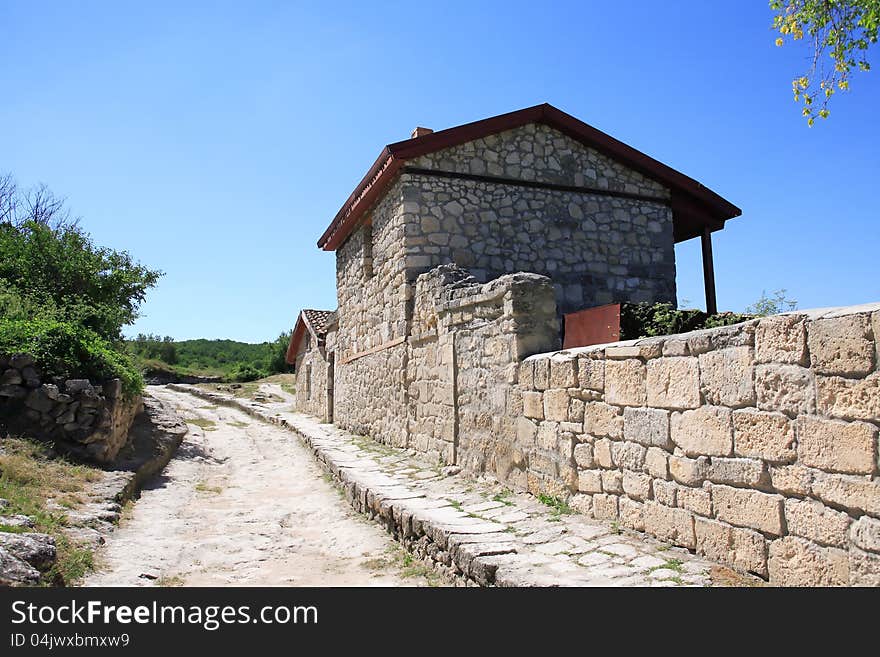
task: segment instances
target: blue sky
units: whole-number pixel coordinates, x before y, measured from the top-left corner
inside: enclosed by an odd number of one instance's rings
[[[808,54],[803,47],[776,48],[765,0],[610,2],[295,3],[291,2],[184,3],[0,2],[0,88],[0,171],[11,171],[23,186],[44,182],[68,202],[98,243],[124,250],[166,274],[143,308],[144,316],[128,331],[168,334],[178,339],[209,337],[262,341],[291,326],[300,307],[335,308],[334,254],[317,250],[317,239],[384,144],[406,138],[416,124],[440,129],[547,101],[700,181],[744,209],[714,240],[719,308],[739,311],[766,291],[785,287],[802,308],[880,301],[877,266],[880,237],[876,198],[880,181],[880,73],[856,74],[851,93],[834,98],[830,119],[809,130],[791,97],[790,80],[806,70]],[[698,239],[677,246],[679,298],[704,303]]]

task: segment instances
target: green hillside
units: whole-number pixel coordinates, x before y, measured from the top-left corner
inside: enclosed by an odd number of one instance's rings
[[[127,341],[127,348],[138,360],[147,377],[166,375],[170,377],[177,375],[186,376],[219,377],[233,381],[248,381],[271,374],[289,371],[284,359],[290,337],[290,333],[282,333],[276,340],[259,343],[250,343],[220,339],[201,339],[174,341],[170,336],[139,335],[133,340]]]

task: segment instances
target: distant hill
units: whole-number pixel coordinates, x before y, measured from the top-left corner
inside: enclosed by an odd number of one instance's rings
[[[290,333],[282,333],[274,342],[250,343],[221,339],[201,339],[174,341],[170,336],[142,335],[126,342],[127,349],[138,359],[147,377],[172,378],[176,374],[183,376],[220,377],[230,380],[252,380],[266,375],[288,371],[284,358],[290,337]]]

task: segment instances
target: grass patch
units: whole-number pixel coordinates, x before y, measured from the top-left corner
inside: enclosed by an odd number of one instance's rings
[[[399,545],[392,545],[386,551],[386,556],[370,559],[362,563],[363,567],[371,571],[396,570],[403,579],[417,578],[424,579],[426,584],[431,587],[439,586],[445,583],[443,577],[428,564],[418,559]]]
[[[73,463],[55,454],[44,445],[34,441],[11,437],[3,440],[5,453],[0,456],[0,497],[9,500],[10,506],[2,510],[4,515],[21,514],[33,517],[35,528],[0,527],[4,531],[32,531],[49,534],[56,540],[57,562],[44,576],[44,581],[61,584],[73,584],[95,566],[92,551],[73,542],[63,532],[67,519],[65,513],[48,509],[49,499],[71,510],[84,502],[78,493],[82,492],[88,483],[99,480],[102,476],[102,470],[91,466]]]
[[[246,422],[244,422],[236,420],[230,420],[232,421],[227,421],[227,424],[234,427],[238,428],[242,428],[247,427],[250,425]]]
[[[676,558],[668,559],[667,558],[665,567],[676,572],[681,573],[683,570],[683,561]]]
[[[223,492],[223,488],[216,486],[210,486],[204,481],[196,483],[195,490],[202,493],[206,493],[219,494]]]
[[[217,430],[216,423],[211,420],[199,418],[186,418],[185,420],[188,424],[192,424],[201,428],[205,431],[212,431]]]
[[[645,572],[650,573],[660,570],[666,569],[671,570],[677,573],[683,573],[683,560],[676,558],[672,558],[670,559],[665,559],[665,563],[663,564],[651,567]]]
[[[513,495],[513,490],[505,489],[491,497],[492,501],[498,502],[503,504],[506,506],[513,506],[513,502],[508,499]]]
[[[352,441],[356,446],[365,451],[384,456],[395,456],[395,451],[391,448],[367,436],[355,435]]]
[[[184,581],[183,578],[178,575],[173,575],[169,576],[163,575],[156,580],[156,586],[163,587],[178,587],[183,586]]]
[[[559,521],[561,515],[565,515],[574,513],[574,510],[570,507],[565,499],[555,496],[550,496],[542,493],[538,495],[538,500],[543,504],[550,507],[552,516],[549,520],[552,521]]]

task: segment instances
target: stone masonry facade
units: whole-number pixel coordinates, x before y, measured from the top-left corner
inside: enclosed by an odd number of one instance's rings
[[[558,497],[589,516],[648,534],[780,584],[880,585],[880,471],[877,464],[880,414],[880,306],[785,314],[706,331],[561,351],[560,315],[609,302],[676,302],[674,241],[696,235],[687,223],[699,215],[704,238],[740,211],[718,197],[713,201],[679,175],[648,168],[663,184],[594,149],[589,136],[536,121],[406,155],[391,169],[395,155],[427,136],[389,146],[318,243],[336,251],[337,321],[322,349],[302,344],[297,360],[297,407],[339,427],[496,480],[512,488]],[[700,216],[705,202],[722,203],[713,216]],[[391,170],[373,197],[369,187]]]
[[[668,189],[656,183],[547,126],[531,124],[423,156],[414,162],[414,167],[425,171],[402,176],[406,230],[407,266],[419,272],[450,262],[466,268],[482,283],[507,273],[525,271],[546,275],[552,279],[560,314],[610,302],[676,302],[673,228]],[[505,182],[441,177],[433,173],[489,174],[509,179],[593,188],[639,195],[636,199],[553,189],[524,187]]]
[[[419,158],[394,181],[363,222],[337,250],[338,329],[336,335],[334,422],[349,430],[372,435],[399,447],[410,443],[410,336],[416,329],[414,317],[417,277],[439,266],[453,264],[465,269],[481,284],[520,271],[547,276],[554,291],[555,315],[608,301],[675,301],[674,238],[668,189],[546,126],[530,124]],[[443,177],[474,170],[525,182],[582,185],[624,194],[642,195],[639,199],[532,187],[504,182]],[[558,340],[558,321],[546,347]]]
[[[880,585],[880,471],[878,467],[878,430],[880,426],[880,306],[821,313],[774,316],[729,327],[539,355],[525,360],[518,375],[524,403],[514,443],[526,454],[529,490],[571,496],[571,505],[591,516],[646,533],[782,585]]]

